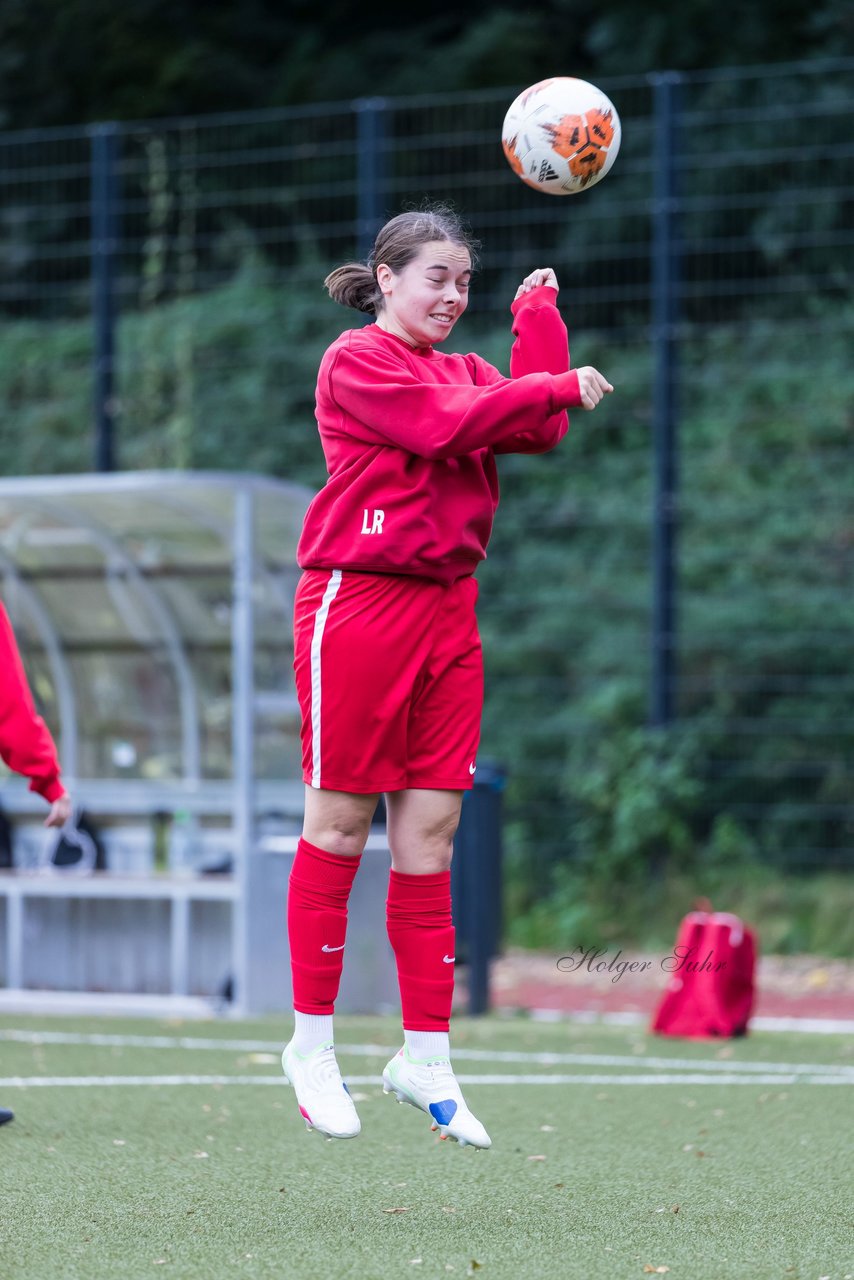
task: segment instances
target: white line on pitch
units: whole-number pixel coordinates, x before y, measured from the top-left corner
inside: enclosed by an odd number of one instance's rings
[[[825,1074],[836,1076],[854,1075],[854,1064],[828,1064],[737,1062],[731,1060],[670,1058],[633,1055],[608,1055],[467,1049],[462,1048],[453,1050],[454,1060],[514,1063],[548,1066],[569,1065],[631,1067],[638,1069],[662,1068],[666,1071],[693,1070],[746,1073]],[[282,1042],[185,1037],[143,1036],[95,1033],[80,1033],[0,1029],[0,1039],[31,1044],[57,1044],[147,1048],[281,1053]],[[371,1044],[351,1044],[337,1043],[338,1054],[382,1058],[394,1051],[394,1047]]]
[[[605,1086],[636,1085],[768,1085],[774,1086],[802,1084],[815,1085],[850,1085],[854,1082],[850,1076],[806,1075],[744,1075],[734,1072],[728,1075],[696,1073],[674,1073],[611,1075],[600,1074],[546,1075],[457,1075],[458,1082],[469,1085],[594,1085]],[[143,1076],[13,1077],[0,1078],[0,1089],[51,1087],[74,1087],[203,1086],[260,1085],[287,1086],[287,1081],[278,1076],[173,1075]],[[378,1086],[377,1076],[348,1076],[349,1085]]]

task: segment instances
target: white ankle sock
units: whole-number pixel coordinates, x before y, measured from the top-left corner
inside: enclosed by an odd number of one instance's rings
[[[449,1032],[421,1031],[414,1031],[404,1030],[405,1043],[411,1058],[417,1061],[426,1061],[430,1059],[450,1059]]]
[[[297,1053],[304,1055],[311,1053],[323,1044],[333,1042],[333,1015],[311,1015],[294,1011],[295,1028],[292,1043]]]

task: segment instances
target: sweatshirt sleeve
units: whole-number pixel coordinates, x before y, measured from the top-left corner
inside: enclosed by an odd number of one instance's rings
[[[348,345],[337,349],[328,376],[332,400],[349,416],[348,431],[360,424],[365,442],[393,446],[432,460],[466,455],[486,447],[499,449],[502,441],[518,436],[522,426],[526,435],[541,438],[546,449],[554,442],[550,420],[567,406],[581,404],[576,374],[535,372],[511,379],[502,378],[487,385],[433,383],[421,382],[403,358],[391,349]]]
[[[10,622],[4,608],[0,604],[0,756],[10,769],[31,779],[29,786],[51,804],[66,792],[60,778],[60,768],[54,741],[46,725],[36,711]]]
[[[556,375],[566,375],[570,367],[570,361],[567,330],[557,306],[557,291],[547,286],[542,286],[523,295],[512,304],[514,344],[511,351],[510,366],[512,379],[522,377],[534,372],[546,372]],[[567,433],[569,424],[567,414],[562,411],[549,420],[546,432],[533,433],[529,431],[520,432],[502,441],[495,449],[495,453],[541,453],[553,448]],[[580,397],[571,407],[579,407]]]

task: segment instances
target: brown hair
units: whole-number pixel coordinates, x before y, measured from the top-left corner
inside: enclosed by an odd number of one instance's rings
[[[414,259],[423,244],[445,240],[469,250],[474,265],[477,244],[454,211],[449,206],[435,205],[397,215],[384,225],[378,233],[368,263],[352,262],[338,267],[326,277],[324,284],[332,299],[341,304],[369,314],[376,314],[383,309],[383,296],[376,279],[376,264],[385,263],[397,275]]]

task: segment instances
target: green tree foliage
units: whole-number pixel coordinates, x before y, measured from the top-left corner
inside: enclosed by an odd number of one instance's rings
[[[577,74],[594,79],[671,67],[687,69],[788,60],[850,52],[854,44],[854,13],[842,0],[762,0],[727,11],[711,0],[660,3],[639,11],[633,0],[615,0],[604,8],[572,0],[552,0],[526,7],[471,0],[464,6],[440,0],[427,9],[379,0],[367,7],[339,0],[320,6],[305,1],[245,0],[213,4],[195,0],[5,0],[0,9],[0,128],[73,124],[98,119],[133,119],[338,100],[374,94],[432,93],[530,83],[548,74]]]

